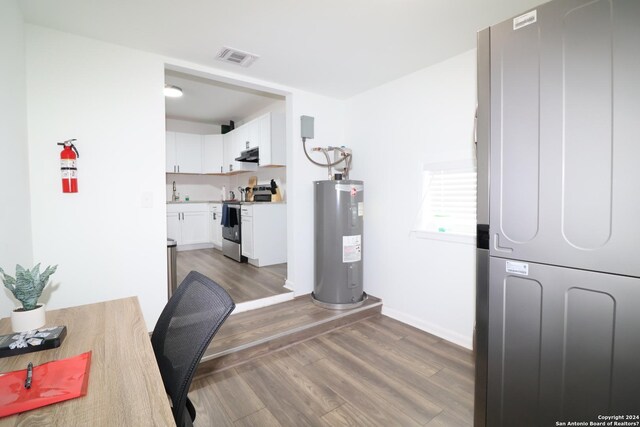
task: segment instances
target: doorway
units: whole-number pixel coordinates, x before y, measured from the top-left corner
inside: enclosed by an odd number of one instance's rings
[[[283,95],[227,83],[181,71],[165,69],[165,84],[179,89],[180,97],[165,97],[167,159],[166,166],[167,237],[177,241],[177,284],[191,271],[197,271],[217,282],[226,289],[237,304],[289,294],[293,290],[286,288],[288,265],[286,245],[287,228],[286,213],[287,190],[286,153],[286,99]],[[222,250],[224,239],[222,232],[230,204],[242,206],[242,216],[236,225],[240,233],[237,240],[243,245],[238,257],[225,256]],[[235,160],[242,157],[244,151],[258,148],[259,161],[244,162]]]

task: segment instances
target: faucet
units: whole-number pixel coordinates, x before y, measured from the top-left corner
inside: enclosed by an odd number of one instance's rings
[[[172,201],[178,201],[179,197],[179,196],[176,192],[176,183],[177,182],[173,181],[173,188],[172,197]]]

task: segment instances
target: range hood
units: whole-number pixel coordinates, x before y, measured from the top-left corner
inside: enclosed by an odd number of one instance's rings
[[[235,161],[254,163],[258,163],[259,161],[259,147],[255,147],[241,152],[241,156],[237,158],[235,158]]]

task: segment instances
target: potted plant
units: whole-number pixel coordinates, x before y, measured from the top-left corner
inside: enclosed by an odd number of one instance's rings
[[[40,265],[39,263],[31,270],[25,269],[19,265],[16,266],[16,278],[7,275],[0,267],[0,275],[6,288],[12,292],[16,299],[22,303],[22,307],[14,309],[11,314],[11,321],[13,332],[22,332],[37,329],[45,325],[45,309],[44,304],[38,304],[38,300],[49,280],[49,277],[57,270],[57,265],[53,267],[49,266],[40,274]]]

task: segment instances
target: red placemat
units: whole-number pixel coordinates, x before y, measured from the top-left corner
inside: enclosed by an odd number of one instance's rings
[[[32,384],[30,389],[25,389],[26,369],[0,374],[0,418],[86,395],[87,391],[91,360],[91,351],[70,358],[52,361],[33,367]]]

